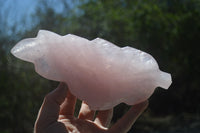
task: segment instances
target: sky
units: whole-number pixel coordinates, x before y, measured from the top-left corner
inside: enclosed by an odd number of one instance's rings
[[[19,19],[23,19],[23,17],[25,17],[30,16],[33,12],[34,14],[37,4],[37,0],[5,0],[2,5],[3,5],[1,10],[3,10],[6,19],[7,17],[10,21],[10,23],[14,21],[11,19],[14,19],[18,21]],[[2,0],[0,0],[0,1],[4,1]]]
[[[43,0],[0,0],[0,14],[4,20],[4,22],[6,22],[8,27],[10,27],[15,26],[15,27],[17,31],[22,30],[29,28],[34,25],[34,24],[32,20],[34,19],[33,13],[34,14],[38,6]],[[62,2],[61,0],[47,0],[48,2],[48,3],[52,4],[54,9],[56,12],[60,12],[63,8],[61,7],[63,7],[61,3],[59,3],[59,1]],[[73,5],[72,2],[74,0],[65,0],[71,5]],[[5,30],[9,33],[7,34],[11,34],[12,30]],[[1,16],[0,18],[1,20]]]
[[[30,23],[31,19],[31,13],[32,15],[35,11],[37,4],[37,0],[0,0],[1,11],[0,12],[3,20],[0,20],[6,23],[8,29],[14,25],[15,25],[16,30],[28,28],[26,26],[28,25],[24,24],[27,23]],[[22,21],[20,20],[23,20],[25,23],[21,23]],[[8,30],[8,32],[12,32],[10,31]]]

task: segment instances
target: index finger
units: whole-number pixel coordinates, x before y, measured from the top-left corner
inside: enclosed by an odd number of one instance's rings
[[[60,106],[64,100],[67,94],[67,87],[65,83],[60,83],[58,87],[53,91],[48,94],[45,98],[43,103],[39,111],[37,119],[35,125],[37,127],[39,126],[43,128],[47,126],[53,122],[56,122],[58,118],[60,109]]]

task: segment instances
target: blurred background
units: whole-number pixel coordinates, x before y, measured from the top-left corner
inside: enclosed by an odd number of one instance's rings
[[[0,0],[0,133],[25,133],[32,132],[37,113],[45,95],[56,87],[58,83],[43,78],[36,73],[32,64],[22,61],[14,57],[10,53],[10,49],[19,41],[24,38],[31,37],[35,37],[39,29],[44,29],[52,31],[62,35],[70,33],[90,39],[100,37],[110,41],[122,47],[128,45],[149,53],[157,60],[161,70],[168,72],[172,74],[173,82],[168,90],[157,88],[149,100],[150,102],[149,107],[141,117],[137,121],[129,132],[142,133],[200,133],[200,91],[200,56],[199,52],[200,32],[200,0],[104,0],[10,0]],[[130,107],[124,104],[116,106],[114,112],[113,123],[117,121]]]

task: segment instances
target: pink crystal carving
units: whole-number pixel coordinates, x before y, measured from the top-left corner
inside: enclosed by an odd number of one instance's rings
[[[62,36],[52,32],[44,30],[40,30],[36,38],[25,39],[16,44],[11,51],[13,55],[23,60],[34,63],[36,72],[42,76],[48,79],[67,83],[71,92],[80,99],[88,103],[92,110],[104,110],[109,109],[122,102],[132,105],[139,103],[149,98],[157,87],[161,87],[167,89],[170,85],[172,83],[170,74],[160,71],[157,63],[151,55],[136,49],[128,46],[121,48],[105,40],[98,38],[90,41],[84,38],[70,34]]]

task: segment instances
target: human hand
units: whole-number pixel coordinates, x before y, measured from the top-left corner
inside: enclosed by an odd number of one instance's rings
[[[74,117],[74,112],[76,101],[76,97],[71,94],[67,87],[64,83],[60,83],[58,87],[53,91],[46,96],[42,105],[39,111],[37,119],[35,123],[34,132],[35,133],[125,133],[129,131],[131,127],[142,112],[146,109],[148,105],[148,101],[143,102],[139,104],[132,106],[132,108],[119,120],[110,128],[108,128],[109,125],[112,118],[113,113],[113,109],[102,111],[98,111],[98,115],[97,113],[95,120],[94,117],[95,111],[89,109],[89,106],[84,102],[82,103],[78,118]]]

